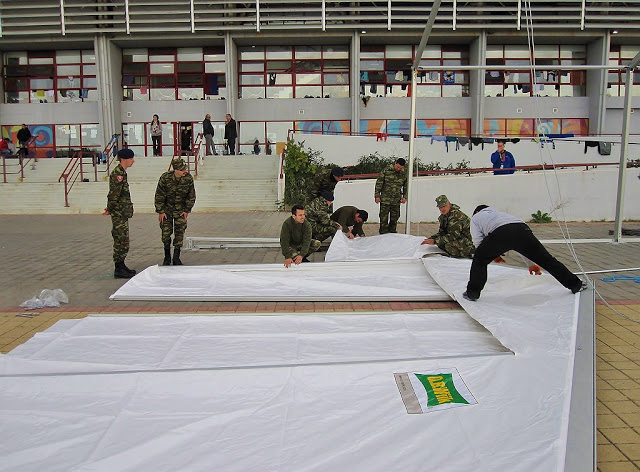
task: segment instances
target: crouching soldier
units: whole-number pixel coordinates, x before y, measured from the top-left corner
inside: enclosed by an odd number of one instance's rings
[[[439,217],[439,231],[421,243],[424,244],[436,245],[450,256],[458,258],[472,258],[475,249],[470,232],[470,218],[460,210],[459,206],[451,203],[448,199],[446,195],[440,195],[435,199],[439,210],[441,214]]]

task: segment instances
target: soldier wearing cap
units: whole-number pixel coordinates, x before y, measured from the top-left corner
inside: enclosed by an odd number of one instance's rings
[[[188,172],[187,165],[183,159],[178,158],[171,161],[173,170],[163,173],[159,179],[155,195],[155,209],[158,216],[161,232],[161,239],[164,246],[164,256],[163,265],[183,265],[180,259],[180,254],[185,231],[187,227],[187,219],[196,201],[196,196],[193,178]],[[173,244],[174,248],[173,261],[170,252],[172,232],[174,236]]]
[[[332,192],[328,190],[321,190],[320,196],[311,201],[311,203],[305,207],[306,220],[311,224],[312,230],[312,238],[321,242],[329,237],[334,235],[336,231],[342,229],[341,225],[331,219],[334,196]]]
[[[441,214],[439,218],[440,227],[438,232],[422,242],[422,244],[436,245],[452,257],[461,258],[471,258],[474,252],[475,248],[472,241],[470,230],[470,218],[460,210],[459,206],[450,202],[446,195],[440,195],[435,200],[438,208]]]
[[[344,175],[344,169],[340,167],[335,167],[331,169],[326,169],[319,171],[309,183],[307,187],[305,204],[308,204],[320,195],[320,191],[327,190],[334,193],[337,183],[341,181]]]
[[[129,250],[129,225],[128,220],[133,216],[134,210],[130,195],[126,170],[132,166],[135,162],[133,150],[127,149],[122,149],[117,152],[117,157],[120,162],[110,174],[109,183],[109,192],[107,198],[107,206],[102,214],[111,216],[112,223],[113,251],[113,258],[115,266],[114,273],[114,278],[131,278],[137,271],[128,268],[124,262]]]
[[[380,218],[380,223],[379,234],[397,233],[397,222],[400,216],[400,204],[406,203],[408,191],[407,184],[407,173],[404,168],[406,162],[404,158],[399,158],[390,166],[382,171],[379,175],[376,181],[374,196],[375,202],[380,204],[379,216]]]

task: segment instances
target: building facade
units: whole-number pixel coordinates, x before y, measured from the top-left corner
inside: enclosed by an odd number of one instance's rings
[[[3,69],[0,115],[3,137],[13,137],[23,122],[37,135],[39,156],[65,157],[78,148],[101,149],[112,134],[119,133],[137,155],[151,155],[150,121],[155,113],[163,124],[163,154],[173,153],[180,145],[181,130],[189,127],[196,136],[206,113],[211,114],[217,143],[223,143],[225,114],[229,113],[238,121],[240,153],[251,153],[256,142],[264,152],[286,138],[289,130],[317,133],[368,133],[405,134],[409,131],[410,96],[417,94],[417,135],[492,136],[532,136],[541,132],[549,134],[603,135],[620,133],[625,91],[623,66],[640,51],[640,9],[636,2],[552,2],[510,0],[501,2],[443,2],[420,62],[415,90],[411,86],[411,68],[432,3],[399,1],[365,2],[312,0],[300,3],[267,0],[241,1],[181,0],[35,0],[30,2],[4,1],[0,7],[0,47]],[[640,72],[635,72],[632,90],[634,111],[640,108]],[[640,134],[640,121],[633,114],[630,133]],[[470,70],[465,66],[486,65],[500,69]],[[536,64],[529,71],[516,68]],[[615,69],[587,67],[609,65]]]

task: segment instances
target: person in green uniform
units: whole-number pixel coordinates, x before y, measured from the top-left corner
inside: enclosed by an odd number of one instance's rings
[[[331,169],[325,169],[318,171],[314,177],[309,182],[306,190],[305,203],[307,205],[319,196],[321,191],[327,190],[335,194],[335,188],[342,179],[344,175],[344,169],[340,167],[335,167]]]
[[[304,207],[301,205],[294,205],[291,211],[292,215],[283,222],[281,230],[280,239],[281,251],[285,258],[284,267],[289,268],[292,263],[297,265],[303,262],[308,262],[310,261],[306,258],[320,247],[320,241],[312,239],[312,231],[311,224],[306,220]]]
[[[171,235],[174,235],[173,244],[174,248],[173,265],[183,265],[180,259],[180,254],[187,225],[187,220],[196,200],[196,195],[193,177],[189,174],[187,165],[183,159],[177,158],[172,161],[172,169],[162,174],[158,182],[155,195],[155,207],[161,230],[161,239],[164,246],[164,255],[163,266],[171,265]]]
[[[109,192],[107,198],[107,206],[102,214],[111,216],[112,223],[113,251],[113,258],[115,266],[114,273],[114,278],[132,278],[136,271],[128,268],[124,262],[129,250],[129,219],[133,216],[134,210],[130,195],[126,170],[134,164],[135,160],[133,151],[129,149],[122,149],[118,151],[117,156],[119,163],[111,173],[109,180]]]
[[[331,219],[332,211],[331,209],[334,198],[333,192],[327,190],[321,190],[320,196],[311,201],[305,208],[305,216],[307,221],[311,224],[312,230],[312,238],[321,242],[333,235],[342,228],[339,224]]]
[[[440,195],[435,200],[441,214],[439,217],[439,232],[424,240],[421,244],[436,245],[450,256],[458,258],[471,258],[475,250],[470,231],[470,218],[460,210],[459,206],[450,202],[446,195]]]
[[[331,219],[339,224],[346,236],[353,240],[355,236],[365,237],[362,224],[368,220],[368,212],[360,209],[354,206],[343,206],[338,209],[331,215]]]
[[[405,159],[399,158],[390,166],[382,171],[379,175],[376,181],[374,197],[376,203],[380,204],[379,216],[380,218],[379,234],[393,233],[397,233],[397,223],[400,216],[400,204],[406,203],[408,191],[407,184],[407,173],[404,168],[406,163]]]

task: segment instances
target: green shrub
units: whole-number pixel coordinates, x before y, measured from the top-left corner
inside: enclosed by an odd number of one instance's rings
[[[304,201],[307,183],[320,169],[324,167],[324,162],[320,151],[316,151],[310,148],[304,149],[304,142],[295,142],[293,139],[288,141],[285,148],[284,157],[285,186],[284,203],[287,205],[293,205]]]
[[[532,218],[531,222],[536,223],[548,223],[552,222],[552,217],[547,213],[542,213],[540,209],[535,213],[531,214]]]

